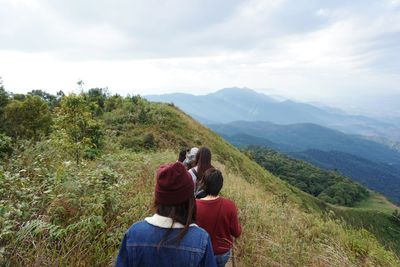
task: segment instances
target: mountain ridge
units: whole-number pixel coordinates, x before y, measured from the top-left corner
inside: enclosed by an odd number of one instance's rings
[[[279,124],[308,123],[314,123],[349,133],[371,136],[381,136],[392,139],[400,140],[400,128],[389,121],[384,121],[360,115],[351,115],[344,112],[339,112],[333,110],[333,108],[323,108],[307,103],[296,102],[291,100],[278,101],[263,93],[257,92],[248,88],[225,88],[210,94],[202,95],[180,94],[149,95],[144,97],[151,101],[173,103],[185,112],[204,123],[212,122],[225,123],[240,120],[258,121],[256,120],[269,121]]]
[[[286,125],[282,126],[267,122],[260,122],[263,127],[258,127],[260,123],[254,122],[237,122],[228,124],[210,125],[208,126],[237,147],[241,147],[249,145],[257,145],[272,148],[293,157],[309,162],[325,169],[336,170],[367,186],[371,189],[379,192],[385,195],[394,201],[400,204],[400,166],[398,160],[392,165],[390,161],[395,156],[400,159],[397,149],[387,150],[386,146],[355,137],[346,135],[346,134],[317,125],[309,124]],[[331,133],[330,136],[314,130],[310,131],[313,135],[307,135],[307,132],[296,132],[296,129],[303,128],[310,125],[318,129],[322,129]],[[335,135],[335,133],[344,138],[339,146],[334,146],[337,141],[333,138],[320,139],[321,136],[330,137]],[[382,153],[386,151],[390,151],[390,154],[378,154],[379,149],[375,149],[376,153],[364,155],[366,151],[376,148],[377,147],[383,149]],[[389,162],[377,161],[377,159],[387,158]],[[340,151],[344,146],[347,151]],[[302,140],[306,140],[306,144],[301,143]],[[369,147],[364,144],[371,144]],[[289,128],[289,134],[286,133]]]
[[[302,123],[287,125],[281,125],[269,122],[259,121],[249,122],[251,121],[236,121],[231,123],[219,124],[210,124],[207,126],[219,133],[224,135],[245,134],[266,139],[277,144],[287,145],[302,150],[313,148],[325,151],[336,150],[345,152],[369,159],[378,162],[385,162],[391,164],[400,164],[400,154],[397,150],[390,148],[385,145],[353,135],[349,135],[339,131],[311,123]],[[374,153],[370,153],[372,150]]]

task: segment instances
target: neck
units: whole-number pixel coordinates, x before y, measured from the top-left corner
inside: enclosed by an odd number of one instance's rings
[[[219,198],[219,195],[216,196],[208,195],[205,197],[201,199],[204,200],[213,200]]]

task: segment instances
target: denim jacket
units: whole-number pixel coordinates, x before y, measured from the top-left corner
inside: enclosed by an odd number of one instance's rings
[[[183,227],[181,223],[174,223],[172,231],[169,234],[166,242],[158,249],[158,245],[160,241],[171,226],[172,222],[172,218],[164,217],[156,214],[132,225],[124,236],[116,263],[117,267],[127,266],[131,267],[142,266],[158,266],[156,267],[169,266],[195,267],[200,266],[211,267],[216,266],[216,261],[214,256],[210,238],[206,231],[199,227],[195,224],[191,224],[184,238],[183,238],[178,245],[174,239]]]

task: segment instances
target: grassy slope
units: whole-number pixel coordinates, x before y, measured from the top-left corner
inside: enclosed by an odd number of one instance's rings
[[[79,168],[66,162],[47,141],[35,147],[24,150],[12,163],[6,175],[11,182],[13,177],[20,178],[22,167],[24,178],[21,183],[28,184],[27,192],[17,192],[12,182],[6,183],[8,192],[16,192],[14,198],[20,198],[19,204],[29,203],[27,209],[35,208],[35,215],[24,219],[27,223],[20,225],[15,237],[6,246],[3,262],[13,266],[50,265],[77,266],[98,265],[105,266],[112,265],[122,235],[132,222],[139,220],[152,213],[152,203],[154,183],[154,172],[161,163],[176,160],[177,148],[183,145],[204,144],[212,149],[215,165],[222,169],[225,175],[223,194],[236,202],[239,210],[239,216],[244,229],[243,236],[237,240],[236,251],[238,266],[400,266],[400,261],[393,253],[386,251],[372,235],[364,230],[351,230],[341,225],[337,220],[321,215],[327,205],[288,185],[272,175],[216,135],[173,107],[166,105],[153,104],[152,108],[159,115],[162,122],[157,125],[148,125],[132,129],[132,135],[150,131],[154,134],[158,149],[153,152],[134,152],[120,148],[117,137],[110,134],[102,157],[86,163]],[[35,196],[40,197],[40,203],[35,203]],[[43,184],[44,176],[50,182]],[[29,199],[24,199],[24,195],[29,193]]]
[[[355,208],[360,208],[370,210],[377,210],[383,212],[387,214],[391,214],[395,211],[393,210],[399,209],[399,207],[395,205],[383,196],[379,194],[374,192],[370,192],[370,196],[365,200],[358,202],[355,206]]]
[[[369,198],[363,201],[359,202],[356,206],[351,208],[332,206],[331,209],[336,213],[338,217],[342,219],[348,224],[356,228],[365,228],[375,235],[378,240],[387,247],[393,249],[399,256],[400,252],[400,226],[393,221],[392,212],[399,208],[383,196],[375,192],[371,192]]]

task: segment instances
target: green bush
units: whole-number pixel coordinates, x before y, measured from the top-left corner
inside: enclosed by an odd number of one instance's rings
[[[50,132],[50,128],[52,124],[52,116],[47,103],[44,100],[37,96],[28,95],[22,101],[18,100],[11,100],[4,109],[4,129],[7,134],[8,135],[14,138],[32,139],[37,140],[41,137],[46,135]]]
[[[6,156],[11,154],[12,152],[12,139],[6,135],[2,133],[0,133],[0,159]]]

